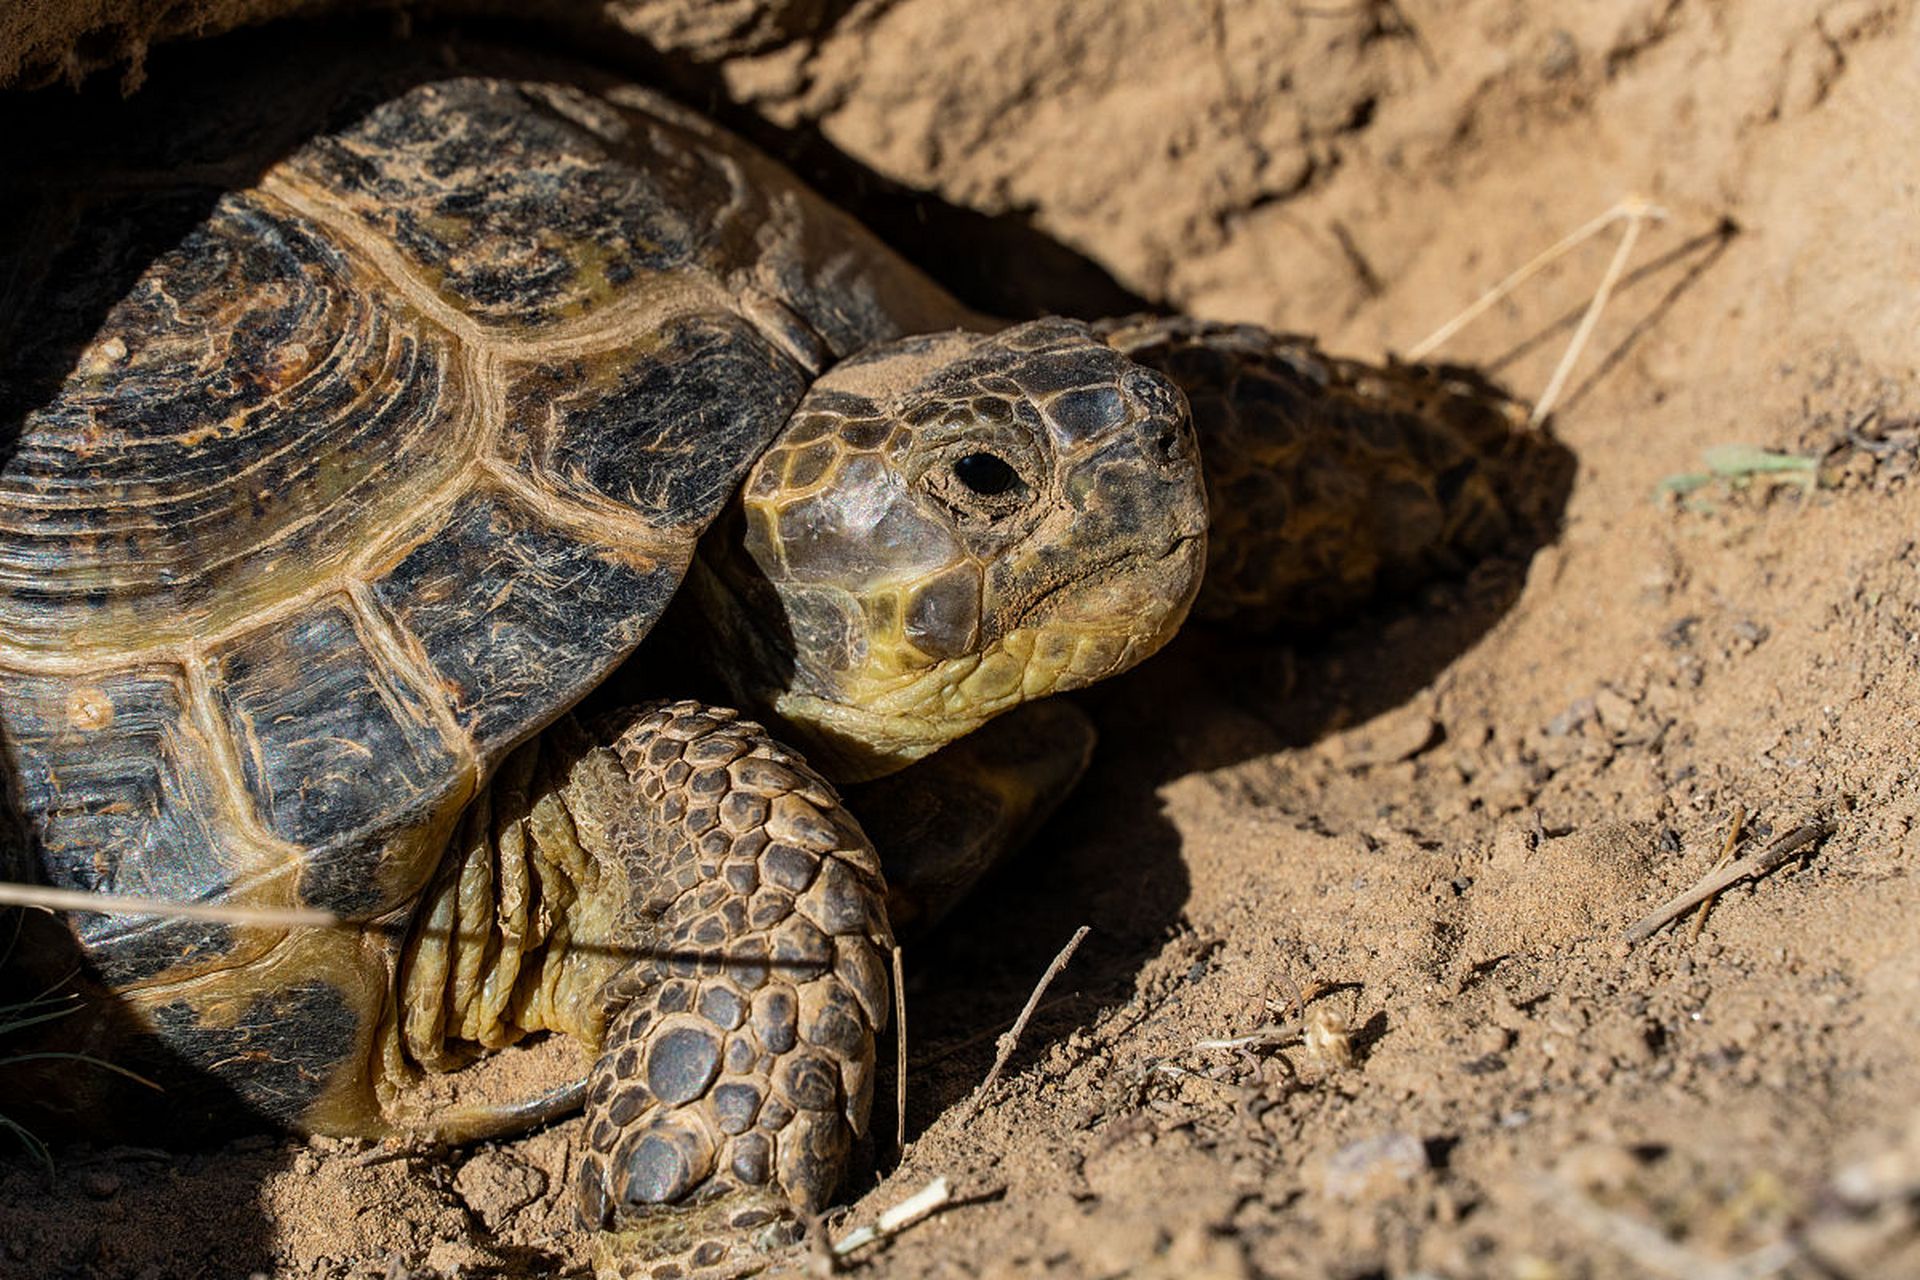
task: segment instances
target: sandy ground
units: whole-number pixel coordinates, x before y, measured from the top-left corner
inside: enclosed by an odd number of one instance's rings
[[[1088,785],[1023,856],[909,961],[911,1029],[906,1149],[853,1188],[842,1232],[944,1175],[958,1203],[855,1261],[855,1274],[913,1277],[1899,1277],[1920,1274],[1920,786],[1911,751],[1920,714],[1920,544],[1916,544],[1920,208],[1920,32],[1909,0],[1368,0],[1364,2],[881,0],[754,7],[627,4],[614,17],[681,50],[680,74],[972,296],[1004,305],[1099,309],[1114,295],[1319,334],[1331,349],[1373,358],[1408,348],[1525,258],[1630,194],[1662,205],[1555,416],[1579,469],[1560,538],[1526,562],[1497,562],[1287,650],[1196,635],[1087,701],[1106,738]],[[471,1151],[391,1153],[259,1138],[211,1153],[66,1150],[55,1174],[0,1164],[0,1272],[7,1275],[372,1277],[573,1274],[585,1267],[565,1184],[574,1125]],[[1613,250],[1617,232],[1577,251],[1446,349],[1537,394]],[[1625,947],[1622,929],[1710,868],[1736,810],[1761,844],[1813,819],[1832,832],[1768,877],[1727,892],[1706,920]],[[1817,458],[1819,485],[1711,481],[1680,500],[1657,489],[1727,444]],[[1092,929],[976,1114],[966,1103],[1047,962],[1080,924]],[[124,50],[97,32],[85,59],[125,67]]]

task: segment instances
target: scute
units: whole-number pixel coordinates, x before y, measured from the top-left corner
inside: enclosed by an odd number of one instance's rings
[[[187,1076],[161,1062],[152,1073],[167,1083],[172,1124],[198,1137],[232,1126],[236,1110],[225,1090],[233,1090],[253,1112],[286,1125],[298,1121],[339,1069],[351,1065],[366,1035],[360,1014],[346,993],[323,977],[314,976],[259,995],[226,1025],[206,1020],[188,1001],[175,1001],[152,1012],[158,1035],[188,1062],[218,1061],[226,1064],[217,1090],[202,1076]]]
[[[319,139],[291,160],[288,171],[328,193],[356,220],[396,246],[416,272],[456,308],[490,324],[531,328],[580,315],[645,274],[660,274],[688,261],[694,232],[682,204],[666,195],[657,176],[612,159],[602,141],[512,82],[478,78],[457,78],[418,86],[377,106],[347,129]]]
[[[341,568],[408,496],[459,466],[460,420],[468,416],[447,338],[381,292],[366,270],[302,218],[255,193],[229,193],[215,201],[203,222],[158,255],[121,297],[104,307],[100,327],[50,401],[6,406],[18,421],[18,442],[0,470],[0,647],[61,658],[141,650],[221,630]],[[98,221],[177,215],[178,194],[101,204],[71,232],[75,246],[89,242]],[[112,276],[78,281],[100,287]]]
[[[4,691],[6,760],[18,809],[31,817],[40,869],[52,881],[75,888],[192,901],[221,898],[231,891],[240,843],[227,821],[211,776],[201,767],[206,743],[188,715],[185,672],[177,668],[157,666],[86,677],[7,676]],[[115,983],[138,982],[171,967],[214,961],[230,953],[233,941],[226,926],[103,913],[76,920],[80,940],[104,978]]]
[[[241,771],[258,811],[274,836],[309,849],[316,860],[335,847],[352,848],[370,842],[387,815],[444,809],[452,790],[469,791],[473,780],[463,776],[464,743],[449,743],[424,696],[387,671],[368,648],[344,602],[335,599],[293,617],[276,619],[213,650],[210,663],[213,695],[240,750]],[[353,909],[349,904],[328,901],[327,907]]]
[[[498,757],[590,690],[644,635],[679,585],[692,544],[659,559],[581,538],[555,526],[535,509],[502,492],[482,489],[469,494],[394,567],[373,584],[373,595],[402,628],[417,640],[440,679],[455,718],[489,761]]]
[[[805,388],[801,371],[740,317],[697,313],[663,319],[649,337],[645,354],[578,356],[544,362],[514,377],[501,446],[515,465],[585,503],[605,502],[650,513],[661,525],[698,531],[711,521]]]

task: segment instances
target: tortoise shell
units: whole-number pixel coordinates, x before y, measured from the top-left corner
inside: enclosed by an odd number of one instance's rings
[[[126,103],[58,103],[53,121],[15,120],[6,167],[30,198],[8,203],[0,314],[0,733],[35,875],[62,886],[189,900],[325,907],[361,920],[402,915],[433,873],[452,822],[504,755],[576,702],[633,652],[677,589],[697,540],[822,366],[878,339],[956,324],[958,306],[771,161],[667,101],[585,72],[469,50],[424,72],[402,52],[260,64],[236,78],[230,49],[220,78],[185,71]],[[273,929],[99,915],[75,925],[96,975],[114,988],[174,990],[266,956],[252,991],[297,1000],[301,976],[333,972],[317,949],[361,942],[292,939]]]

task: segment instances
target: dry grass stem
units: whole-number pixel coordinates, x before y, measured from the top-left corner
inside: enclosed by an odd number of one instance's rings
[[[1078,947],[1090,931],[1090,926],[1081,925],[1046,969],[1010,1030],[1000,1037],[994,1060],[987,1076],[975,1091],[963,1118],[972,1118],[999,1078],[1015,1050],[1027,1024],[1047,989],[1071,960]]]
[[[1628,946],[1642,941],[1676,918],[1738,881],[1770,873],[1807,846],[1831,834],[1835,828],[1825,819],[1815,819],[1801,825],[1774,841],[1760,852],[1709,873],[1686,892],[1665,903],[1629,928],[1623,936]]]
[[[1272,1001],[1267,1002],[1267,1009],[1288,1015],[1239,1036],[1201,1039],[1194,1043],[1194,1051],[1242,1051],[1304,1044],[1312,1056],[1342,1067],[1352,1064],[1349,1018],[1326,1008],[1309,1009],[1314,1002],[1337,988],[1339,984],[1317,979],[1303,989],[1295,987],[1293,997],[1283,1004]]]
[[[831,1246],[835,1258],[843,1257],[864,1246],[890,1238],[928,1217],[951,1202],[953,1198],[949,1181],[944,1175],[934,1179],[923,1189],[881,1213],[873,1225],[856,1228]]]
[[[1304,1020],[1291,1019],[1280,1023],[1268,1024],[1240,1036],[1203,1039],[1193,1043],[1196,1051],[1228,1051],[1276,1047],[1301,1041],[1305,1032]]]
[[[308,908],[280,908],[183,902],[132,895],[98,893],[0,881],[0,906],[14,906],[49,910],[156,916],[274,927],[337,927],[347,922],[332,912]]]
[[[1543,269],[1615,223],[1624,219],[1630,222],[1628,237],[1634,237],[1641,222],[1663,220],[1668,214],[1642,197],[1628,197],[1566,236],[1490,288],[1464,310],[1406,353],[1407,360],[1416,361],[1424,359],[1485,312]],[[1617,274],[1609,272],[1616,283]]]
[[[1720,855],[1710,871],[1717,871],[1729,864],[1738,845],[1745,817],[1744,807],[1736,801],[1732,809],[1727,832]],[[1706,920],[1717,900],[1718,893],[1706,897],[1695,913],[1689,930],[1688,939],[1690,944],[1698,941]]]
[[[1605,274],[1552,376],[1529,415],[1529,426],[1537,427],[1544,422],[1561,394],[1605,307],[1625,270],[1644,223],[1664,217],[1665,213],[1638,197],[1616,206],[1618,214],[1626,219],[1626,229]]]
[[[896,1048],[896,1159],[903,1157],[906,1144],[908,1051],[906,1002],[905,998],[902,948],[896,944],[891,949],[891,959],[895,1009],[897,1021]]]

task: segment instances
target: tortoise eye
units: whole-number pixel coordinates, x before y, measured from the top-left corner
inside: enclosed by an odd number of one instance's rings
[[[953,474],[969,491],[982,496],[996,496],[1006,493],[1017,484],[1019,478],[1012,466],[998,456],[988,453],[971,453],[961,457],[952,464]]]

